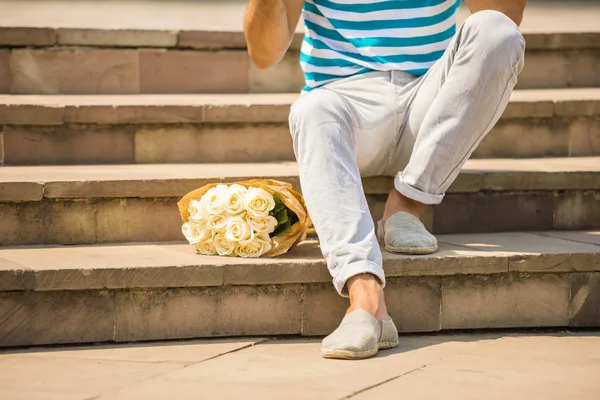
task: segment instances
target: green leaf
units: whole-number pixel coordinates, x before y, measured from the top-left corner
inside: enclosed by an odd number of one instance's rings
[[[273,195],[274,201],[275,201],[275,205],[274,209],[269,212],[269,215],[277,218],[277,214],[282,210],[286,208],[286,207],[277,195]]]
[[[299,221],[299,219],[297,215],[294,212],[289,209],[287,209],[288,211],[288,217],[292,225]]]
[[[270,215],[274,215],[278,213],[282,210],[286,208],[284,204],[282,203],[277,203],[275,207],[271,212],[272,214]]]
[[[289,221],[288,212],[287,208],[285,208],[281,210],[275,215],[275,217],[277,220],[279,225],[283,224]]]
[[[277,227],[274,232],[270,235],[272,237],[281,234],[285,233],[290,229],[291,225],[291,223],[289,219],[288,220]]]
[[[270,234],[270,238],[271,237],[284,233],[288,231],[292,225],[299,221],[298,216],[285,205],[277,195],[272,195],[275,202],[275,208],[268,213],[277,219],[277,225],[274,231]]]

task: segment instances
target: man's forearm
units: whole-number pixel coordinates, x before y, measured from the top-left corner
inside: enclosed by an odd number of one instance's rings
[[[288,19],[284,0],[250,0],[246,13],[244,23],[244,28],[249,54],[255,64],[260,68],[266,68],[280,61],[289,46],[291,40],[290,29],[288,25]]]
[[[528,0],[464,0],[472,14],[473,13],[484,10],[495,10],[503,13],[513,20],[517,25],[521,25],[524,10]]]

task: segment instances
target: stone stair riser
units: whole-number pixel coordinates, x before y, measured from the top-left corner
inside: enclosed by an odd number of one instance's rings
[[[154,198],[130,198],[83,199],[46,199],[34,202],[0,202],[0,246],[37,245],[58,244],[62,245],[156,241],[182,241],[181,222],[176,205],[179,198],[168,197]],[[428,209],[424,216],[425,225],[436,234],[453,233],[474,233],[512,231],[531,231],[557,229],[575,230],[600,228],[600,191],[580,191],[552,191],[449,193],[442,204]],[[381,218],[386,195],[367,195],[374,221]]]
[[[326,335],[337,326],[347,306],[347,301],[337,296],[330,283],[307,283],[251,286],[226,286],[132,290],[101,290],[36,292],[30,291],[0,293],[0,316],[4,322],[0,327],[0,346],[21,346],[68,343],[119,342],[228,336],[279,335]],[[581,273],[507,273],[491,275],[469,275],[389,278],[387,285],[387,301],[390,313],[402,333],[463,329],[538,327],[591,327],[600,325],[600,309],[595,303],[600,296],[600,272]]]
[[[186,49],[209,50],[236,49],[243,50],[247,47],[243,32],[239,30],[182,30],[172,29],[168,30],[154,29],[115,29],[31,27],[7,27],[0,27],[0,46],[12,48],[32,47],[41,48],[52,48],[56,46],[86,46],[96,48],[115,48],[124,47]],[[600,33],[592,31],[562,32],[524,32],[528,50],[600,49],[599,43]],[[296,32],[290,46],[290,50],[300,50],[304,36],[302,32]]]
[[[534,50],[525,52],[525,65],[518,79],[519,81],[517,85],[517,89],[539,89],[573,87],[596,87],[600,86],[600,50],[561,50],[547,51]]]
[[[4,154],[3,165],[53,165],[198,162],[217,163],[288,161],[294,160],[291,137],[287,123],[207,124],[165,124],[146,125],[84,125],[28,126],[6,125],[0,135],[0,154]],[[492,130],[473,154],[473,158],[559,157],[600,155],[600,116],[585,117],[525,118],[503,118]]]
[[[81,47],[59,47],[55,48],[0,49],[0,93],[27,94],[104,94],[173,93],[270,93],[299,92],[304,85],[303,75],[298,62],[299,54],[296,50],[290,51],[280,64],[266,70],[259,70],[250,62],[245,49],[221,50],[215,51],[170,49],[153,49],[133,48],[129,49]],[[600,48],[578,49],[527,50],[525,67],[519,79],[518,88],[600,87]]]

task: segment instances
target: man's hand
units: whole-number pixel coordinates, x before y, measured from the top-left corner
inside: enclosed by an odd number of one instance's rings
[[[503,13],[506,15],[518,25],[520,25],[523,17],[523,13],[527,3],[527,0],[464,0],[472,14],[483,10],[495,10]]]
[[[299,20],[304,2],[304,0],[250,0],[244,20],[244,31],[250,57],[257,67],[263,69],[274,65],[282,59],[290,45],[294,35],[296,26]]]

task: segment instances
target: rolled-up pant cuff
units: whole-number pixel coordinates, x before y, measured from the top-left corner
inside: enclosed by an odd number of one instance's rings
[[[444,194],[432,194],[424,192],[410,185],[405,182],[402,176],[402,171],[395,176],[394,182],[394,186],[396,190],[406,197],[419,202],[423,204],[433,205],[440,204],[444,198]]]
[[[354,276],[365,273],[369,273],[373,275],[378,279],[380,284],[384,288],[386,283],[383,269],[379,264],[366,260],[349,264],[340,269],[340,272],[333,280],[334,285],[338,293],[343,297],[349,297],[347,290],[345,287],[346,281]]]

